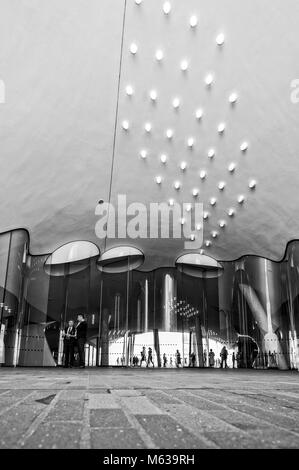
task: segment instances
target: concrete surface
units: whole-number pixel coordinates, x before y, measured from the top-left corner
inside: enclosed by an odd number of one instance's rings
[[[35,448],[153,449],[158,448],[177,449],[228,448],[299,448],[299,372],[227,370],[182,369],[178,370],[138,369],[60,369],[0,368],[0,448]]]

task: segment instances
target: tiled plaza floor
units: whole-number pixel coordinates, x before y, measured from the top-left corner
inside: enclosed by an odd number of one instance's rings
[[[158,449],[247,448],[299,448],[299,372],[267,371],[183,369],[178,370],[148,369],[62,369],[0,368],[0,448],[33,448]]]

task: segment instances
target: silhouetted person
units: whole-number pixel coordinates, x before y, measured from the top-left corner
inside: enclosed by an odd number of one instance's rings
[[[141,354],[140,367],[142,366],[142,362],[145,362],[146,365],[146,350],[145,345],[142,349]]]
[[[178,349],[176,352],[176,366],[177,368],[181,366],[181,355]]]
[[[79,314],[77,317],[76,331],[77,345],[79,357],[79,364],[80,368],[84,368],[85,366],[85,346],[87,334],[87,324],[82,314]]]
[[[74,322],[73,320],[69,320],[68,325],[65,329],[63,333],[64,345],[64,366],[65,368],[69,367],[73,367],[74,355],[74,349],[76,334],[76,330],[74,326]]]
[[[165,353],[163,355],[163,367],[165,368],[167,365],[167,357]]]
[[[223,347],[220,354],[221,358],[221,362],[220,366],[222,369],[224,364],[225,368],[229,367],[227,365],[227,361],[228,351],[224,345]]]
[[[209,354],[209,367],[214,367],[215,363],[215,354],[212,349],[210,349]]]
[[[232,355],[232,360],[233,368],[235,368],[236,359],[235,352],[233,352]]]
[[[148,350],[148,354],[147,367],[148,367],[150,363],[151,363],[154,368],[154,366],[152,354],[152,348],[149,347]]]
[[[195,353],[193,351],[190,356],[190,366],[195,367],[196,357]]]

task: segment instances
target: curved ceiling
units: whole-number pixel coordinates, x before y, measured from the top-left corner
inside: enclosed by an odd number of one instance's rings
[[[97,218],[95,211],[98,200],[116,202],[118,194],[126,194],[127,203],[167,202],[171,198],[180,203],[194,202],[193,189],[199,189],[198,199],[209,214],[203,225],[204,253],[220,260],[230,260],[245,254],[256,254],[276,260],[282,258],[287,241],[299,237],[299,209],[297,191],[299,181],[298,154],[299,140],[298,127],[299,105],[291,103],[291,81],[299,76],[299,46],[298,37],[299,5],[297,0],[278,0],[241,2],[237,0],[171,0],[170,14],[163,13],[164,0],[143,0],[139,6],[132,0],[112,0],[89,0],[87,9],[84,0],[53,0],[42,4],[37,0],[2,0],[0,8],[0,77],[6,84],[6,103],[0,105],[0,155],[2,166],[0,190],[1,202],[1,231],[24,227],[30,232],[32,254],[48,253],[67,242],[81,239],[93,241],[103,250],[121,244],[134,245],[145,253],[144,269],[172,265],[177,257],[184,252],[184,241],[160,239],[98,239],[95,233]],[[218,46],[216,39],[220,33],[224,33],[224,43]],[[215,79],[208,87],[205,79],[210,72]],[[234,91],[238,100],[232,105],[228,99]],[[198,24],[190,27],[191,15],[197,16]],[[157,50],[163,50],[163,59],[156,60]],[[219,123],[226,123],[224,132],[217,131]],[[240,149],[242,142],[248,142],[247,152]],[[166,136],[166,129],[173,129],[172,139]],[[140,150],[147,150],[147,158],[140,158]],[[137,44],[137,53],[130,52],[131,44]],[[208,149],[215,149],[215,157],[209,158]],[[199,120],[195,114],[198,109],[204,110]],[[128,131],[122,128],[123,121],[129,122]],[[143,126],[151,122],[151,131],[147,132]],[[180,190],[174,188],[175,180],[181,182]],[[240,195],[244,195],[244,204],[237,203]],[[193,137],[193,146],[188,148],[188,139]],[[248,187],[253,180],[257,183],[253,190]],[[161,154],[167,155],[166,163],[161,161]],[[227,215],[230,208],[234,208],[234,216]],[[221,182],[225,183],[224,189],[218,189]],[[211,205],[211,198],[216,198],[216,204]],[[200,177],[202,171],[206,172],[205,179]],[[181,170],[182,161],[187,167]]]

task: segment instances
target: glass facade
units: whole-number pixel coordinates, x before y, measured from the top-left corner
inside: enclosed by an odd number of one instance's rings
[[[280,262],[273,262],[258,256],[246,256],[236,261],[220,263],[222,268],[211,276],[205,271],[193,270],[183,264],[177,267],[161,268],[148,273],[137,269],[116,273],[99,269],[98,256],[91,250],[88,258],[76,258],[70,262],[49,263],[49,255],[35,256],[28,255],[28,233],[22,229],[0,235],[0,282],[1,310],[0,364],[10,366],[60,366],[64,364],[62,333],[69,319],[76,319],[78,313],[83,313],[87,321],[87,339],[85,347],[85,362],[87,366],[196,367],[219,367],[227,363],[228,367],[268,369],[299,369],[299,242],[293,242],[288,245],[285,258]],[[225,345],[227,352],[227,360],[222,350]]]

